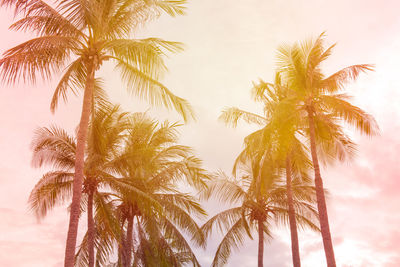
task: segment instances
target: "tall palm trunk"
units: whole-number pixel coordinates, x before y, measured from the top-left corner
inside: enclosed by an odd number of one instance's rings
[[[88,194],[88,206],[87,210],[88,220],[88,250],[89,262],[88,267],[94,267],[94,237],[95,233],[93,215],[93,201],[94,193],[92,189],[90,187]]]
[[[328,267],[336,267],[336,264],[329,225],[326,203],[324,192],[323,184],[321,176],[316,150],[315,132],[314,117],[312,110],[308,110],[309,129],[310,133],[310,138],[311,152],[315,175],[315,182],[317,201],[318,211],[321,231],[326,258],[327,264]]]
[[[73,193],[70,213],[70,217],[68,231],[66,246],[64,265],[66,267],[74,267],[74,260],[78,227],[80,211],[80,206],[82,191],[84,160],[84,154],[90,114],[93,94],[95,68],[92,61],[88,66],[88,71],[84,94],[81,117],[77,137],[77,141],[75,165],[75,174],[73,184]]]
[[[263,267],[263,262],[264,244],[264,237],[263,228],[263,224],[262,220],[259,219],[258,222],[258,236],[259,240],[258,249],[258,267]]]
[[[124,232],[122,229],[121,233],[121,237],[120,242],[118,246],[118,265],[119,267],[121,266],[125,267],[126,266],[125,261],[126,263],[125,249],[126,245],[126,241]],[[124,217],[121,221],[121,229],[125,228],[124,227],[125,222],[125,218]]]
[[[127,234],[126,241],[125,253],[126,257],[126,267],[130,267],[131,265],[132,254],[133,238],[133,216],[130,216],[130,218],[128,218]]]
[[[296,220],[293,202],[292,185],[292,179],[291,162],[290,155],[288,155],[286,159],[286,179],[287,197],[288,201],[289,219],[291,238],[292,257],[293,265],[295,267],[300,267],[301,265],[299,249],[299,244],[298,237]]]

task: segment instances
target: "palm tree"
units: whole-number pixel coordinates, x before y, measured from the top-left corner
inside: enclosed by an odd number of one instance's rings
[[[130,187],[113,178],[107,173],[110,164],[115,157],[128,126],[125,113],[120,112],[118,106],[102,105],[100,109],[98,106],[89,127],[89,137],[86,152],[84,176],[84,187],[85,199],[82,203],[86,203],[87,218],[88,224],[88,241],[85,243],[88,247],[88,262],[86,266],[94,267],[94,236],[95,231],[94,227],[93,210],[94,205],[98,209],[105,208],[100,203],[105,201],[106,195],[98,191],[99,188],[106,185],[112,188],[128,188]],[[75,159],[76,147],[76,140],[60,128],[54,127],[52,128],[41,128],[37,131],[34,139],[32,143],[33,149],[33,164],[38,167],[46,163],[51,165],[56,169],[45,174],[32,191],[29,200],[31,207],[39,218],[44,217],[49,209],[70,197],[73,180],[73,171]]]
[[[263,266],[263,256],[265,237],[273,237],[270,230],[273,222],[277,224],[288,223],[288,204],[286,188],[279,178],[279,172],[276,172],[275,166],[268,164],[268,158],[259,156],[263,153],[256,153],[259,157],[253,157],[251,161],[247,161],[246,164],[239,164],[242,175],[239,179],[235,178],[230,178],[223,174],[219,174],[220,179],[216,179],[209,183],[209,189],[203,194],[207,198],[213,196],[224,202],[240,204],[239,206],[222,211],[208,220],[202,227],[202,229],[207,237],[215,224],[222,231],[226,232],[215,254],[212,266],[219,266],[226,263],[230,255],[232,248],[237,248],[242,245],[246,234],[252,239],[251,233],[255,230],[258,234],[258,267]],[[293,184],[293,199],[296,219],[301,227],[311,227],[312,229],[319,230],[312,220],[317,216],[316,211],[313,206],[313,187],[303,184],[303,181],[296,180]],[[264,162],[261,164],[258,162],[262,157]]]
[[[88,226],[87,235],[88,257],[88,261],[85,266],[94,266],[95,262],[95,231],[93,213],[93,202],[95,196],[96,204],[96,213],[98,229],[105,231],[110,231],[118,235],[118,228],[115,232],[115,227],[108,229],[112,225],[116,225],[115,219],[112,216],[113,207],[106,201],[110,199],[110,194],[103,192],[99,192],[100,188],[106,187],[116,191],[127,191],[131,194],[135,192],[135,188],[131,187],[119,179],[112,176],[112,165],[116,157],[118,157],[128,130],[129,126],[128,114],[120,111],[118,106],[113,106],[107,103],[102,103],[96,111],[89,126],[89,132],[85,164],[85,170],[84,191],[88,196],[87,204]],[[104,263],[104,256],[96,262]],[[142,197],[142,201],[146,201],[146,198]]]
[[[279,73],[276,73],[274,85],[261,81],[253,86],[252,93],[254,100],[263,104],[265,116],[262,116],[236,108],[226,108],[219,118],[229,125],[236,127],[239,120],[242,119],[250,123],[254,123],[264,128],[245,138],[246,148],[240,156],[245,157],[258,150],[265,151],[272,149],[275,153],[275,161],[279,161],[279,168],[285,169],[286,175],[286,186],[288,205],[288,211],[291,239],[293,267],[301,267],[297,226],[293,202],[292,183],[293,176],[297,175],[304,180],[308,184],[308,177],[307,173],[310,166],[306,149],[302,143],[298,138],[293,118],[289,113],[292,112],[281,103],[284,101],[287,89],[282,83]]]
[[[6,51],[0,62],[1,74],[4,80],[10,83],[15,83],[19,79],[30,82],[34,82],[39,74],[43,79],[48,79],[64,68],[64,73],[56,88],[51,104],[52,112],[57,107],[60,96],[66,101],[68,89],[75,93],[79,90],[84,90],[82,110],[78,133],[72,201],[65,256],[65,266],[72,267],[75,249],[82,189],[84,165],[84,152],[96,74],[97,70],[107,61],[114,61],[129,89],[137,95],[148,100],[152,104],[163,105],[169,108],[173,107],[186,119],[193,115],[190,105],[184,100],[174,95],[163,85],[158,80],[165,69],[162,57],[164,49],[171,52],[179,51],[181,47],[180,43],[170,42],[155,38],[141,39],[128,39],[131,30],[160,12],[164,12],[172,16],[183,14],[186,0],[178,0],[174,1],[162,0],[149,1],[123,0],[112,1],[86,0],[82,1],[74,0],[57,0],[54,7],[41,0],[0,0],[0,6],[14,6],[16,15],[22,15],[21,19],[11,25],[11,29],[16,30],[31,31],[39,36]]]
[[[252,134],[245,138],[246,148],[247,152],[245,152],[243,156],[258,150],[265,151],[269,151],[266,153],[276,153],[274,160],[276,165],[275,167],[282,170],[285,174],[286,177],[285,182],[289,224],[291,239],[292,262],[294,267],[301,267],[298,234],[297,228],[298,228],[295,214],[292,185],[294,181],[299,185],[306,185],[310,186],[310,179],[308,173],[311,164],[309,159],[307,156],[307,150],[299,139],[295,137],[295,132],[284,131],[289,129],[285,129],[282,127],[275,131],[275,136],[268,135],[272,132],[270,128],[273,122],[263,129]],[[276,139],[272,147],[266,144],[271,143],[272,138]]]
[[[323,185],[319,165],[319,160],[325,151],[335,152],[329,156],[342,158],[345,145],[353,146],[352,142],[342,129],[342,122],[348,123],[367,135],[372,135],[378,133],[378,127],[373,117],[349,102],[350,97],[341,91],[346,83],[357,78],[360,73],[372,70],[372,66],[364,64],[349,66],[327,77],[322,73],[321,65],[330,55],[334,45],[327,49],[323,47],[324,34],[321,34],[315,41],[308,41],[290,46],[283,46],[278,49],[278,69],[281,73],[290,90],[286,102],[291,104],[292,115],[298,118],[296,123],[305,136],[309,137],[310,148],[314,170],[319,219],[327,263],[329,267],[336,266],[329,225]]]
[[[149,252],[149,243],[151,252],[157,251],[159,256],[170,261],[172,266],[181,266],[178,255],[186,255],[186,260],[190,259],[194,266],[200,266],[189,244],[180,231],[186,232],[197,245],[204,245],[203,235],[192,216],[203,217],[206,213],[191,195],[182,193],[178,189],[177,184],[183,181],[195,188],[204,189],[208,174],[201,166],[201,161],[193,155],[189,147],[176,144],[178,138],[177,131],[178,124],[170,124],[166,122],[160,125],[143,114],[135,114],[132,118],[132,127],[126,143],[124,153],[113,163],[115,171],[121,175],[127,184],[138,189],[154,200],[149,206],[133,199],[130,195],[120,194],[116,200],[121,220],[121,228],[126,229],[124,237],[119,241],[120,249],[120,262],[125,266],[131,266],[132,254],[136,263],[140,262],[147,267],[145,254]],[[134,247],[133,236],[138,236],[138,244]]]

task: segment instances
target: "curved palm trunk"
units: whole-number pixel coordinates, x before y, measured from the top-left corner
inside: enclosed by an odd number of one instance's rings
[[[288,201],[289,219],[291,238],[292,257],[293,265],[295,267],[300,267],[301,265],[299,249],[299,245],[297,229],[296,220],[293,202],[293,198],[291,182],[292,181],[291,174],[291,163],[290,156],[287,156],[286,161],[286,179],[287,197]]]
[[[336,267],[336,264],[329,225],[326,203],[324,192],[323,183],[321,176],[316,150],[314,118],[312,112],[308,110],[308,115],[310,135],[310,140],[312,159],[314,168],[315,176],[315,182],[317,201],[318,211],[321,230],[323,241],[324,248],[328,267]]]
[[[258,250],[258,267],[263,267],[263,262],[264,244],[264,239],[263,228],[263,224],[261,220],[258,220],[258,235],[259,239]]]
[[[93,191],[89,189],[88,196],[88,206],[87,210],[88,220],[88,250],[89,262],[88,267],[94,267],[94,261],[95,263],[94,256],[94,237],[95,233],[93,215],[93,201],[94,193]]]
[[[133,238],[133,217],[132,217],[128,219],[127,233],[125,250],[126,260],[125,265],[126,263],[126,267],[130,267],[131,265],[132,254]]]
[[[73,184],[73,193],[70,214],[70,216],[66,246],[64,265],[66,267],[74,267],[74,259],[80,211],[80,206],[82,191],[84,160],[84,153],[88,128],[94,84],[94,71],[93,63],[88,65],[88,74],[86,82],[83,100],[82,110],[77,139],[75,167],[75,174]]]

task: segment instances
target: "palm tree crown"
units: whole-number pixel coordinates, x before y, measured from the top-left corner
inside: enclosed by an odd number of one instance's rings
[[[208,236],[211,232],[214,226],[224,232],[224,236],[216,252],[212,266],[219,266],[226,264],[231,253],[232,248],[237,248],[243,244],[246,235],[252,239],[252,231],[258,232],[259,244],[259,266],[262,266],[263,245],[266,237],[272,237],[271,228],[273,224],[287,224],[289,219],[288,214],[288,203],[286,195],[286,189],[277,172],[270,172],[272,167],[265,163],[260,167],[259,161],[248,161],[242,163],[240,169],[241,177],[232,179],[220,172],[219,179],[215,179],[209,184],[209,188],[204,195],[207,198],[213,196],[224,202],[240,205],[226,210],[215,215],[206,222],[202,227],[204,233]],[[293,183],[293,200],[295,204],[295,215],[301,227],[310,227],[318,231],[318,227],[313,222],[316,216],[316,212],[313,206],[313,187],[304,184],[299,180]],[[258,176],[260,171],[262,174],[262,180],[269,180],[269,182],[260,183]]]
[[[128,39],[133,30],[162,11],[172,16],[183,14],[185,1],[167,1],[163,0],[153,1],[131,1],[127,0],[109,1],[88,0],[84,1],[56,1],[55,7],[39,0],[30,1],[22,0],[1,0],[0,5],[5,6],[15,6],[15,13],[23,17],[9,27],[14,30],[30,31],[38,35],[38,37],[21,44],[5,52],[0,62],[2,77],[7,83],[13,83],[20,79],[27,82],[35,82],[38,76],[46,80],[61,71],[65,71],[55,90],[51,104],[51,110],[55,111],[61,96],[66,102],[68,89],[75,93],[84,88],[90,71],[97,70],[107,61],[113,61],[131,91],[138,96],[147,100],[152,104],[161,104],[169,108],[173,107],[186,119],[193,115],[191,108],[185,100],[175,96],[163,85],[158,80],[166,70],[163,58],[165,52],[176,52],[182,50],[182,44],[163,40],[158,38],[136,39]]]

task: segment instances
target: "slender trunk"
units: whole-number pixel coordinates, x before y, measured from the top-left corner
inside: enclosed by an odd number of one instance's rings
[[[315,182],[317,201],[318,211],[321,231],[326,258],[327,264],[328,267],[336,267],[334,252],[332,242],[329,225],[326,203],[324,192],[323,184],[320,171],[316,150],[314,118],[312,113],[309,109],[308,114],[310,137],[311,152],[314,169],[315,175]]]
[[[131,265],[132,254],[133,238],[133,218],[131,215],[130,218],[128,220],[127,232],[126,243],[125,251],[126,259],[126,267],[130,267]]]
[[[118,262],[117,266],[119,267],[124,266],[124,263],[122,250],[122,246],[121,243],[118,247],[118,259],[117,263]]]
[[[88,128],[89,118],[90,114],[94,83],[94,68],[92,63],[88,67],[88,74],[85,87],[82,110],[78,133],[77,136],[76,157],[75,164],[75,174],[73,184],[73,193],[70,214],[70,216],[66,246],[64,265],[66,267],[74,267],[74,262],[77,234],[80,211],[80,203],[81,201],[84,165],[84,153]]]
[[[260,220],[258,220],[258,232],[259,238],[258,251],[258,267],[263,267],[263,262],[264,244],[264,239],[263,226],[263,222]]]
[[[120,267],[120,266],[124,267],[126,266],[125,262],[126,260],[125,251],[124,249],[126,245],[125,235],[123,230],[125,221],[125,219],[122,219],[121,226],[121,238],[120,243],[118,247],[118,266]]]
[[[286,179],[287,197],[288,201],[289,219],[291,238],[292,257],[293,265],[295,267],[300,267],[301,265],[299,249],[299,245],[297,229],[296,220],[293,202],[292,186],[291,163],[290,156],[288,155],[286,159]]]
[[[263,192],[262,193],[262,189],[266,187],[265,184],[265,182],[271,182],[271,180],[267,181],[263,180],[262,173],[263,168],[267,158],[268,150],[265,150],[265,151],[262,156],[260,160],[259,167],[259,169],[256,182],[256,193],[257,191],[260,196]]]
[[[88,219],[88,250],[89,262],[88,267],[94,267],[94,261],[95,263],[94,256],[94,237],[95,233],[93,215],[93,200],[94,194],[93,190],[89,189],[88,196],[88,207],[87,211]]]

